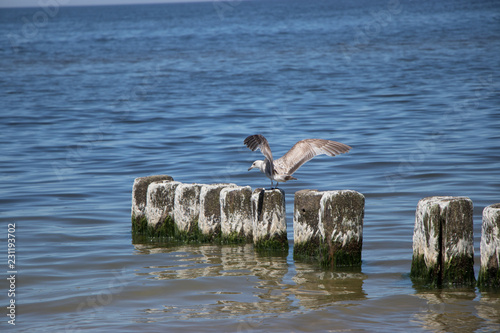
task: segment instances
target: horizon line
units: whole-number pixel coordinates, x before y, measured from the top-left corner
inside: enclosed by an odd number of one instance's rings
[[[136,0],[109,0],[105,1],[91,0],[83,0],[65,1],[61,4],[58,0],[45,2],[38,0],[21,0],[14,3],[4,2],[0,2],[0,8],[43,8],[66,7],[81,7],[104,6],[136,5],[172,4],[187,3],[225,2],[244,1],[249,1],[247,0],[148,0],[147,2],[143,2]]]

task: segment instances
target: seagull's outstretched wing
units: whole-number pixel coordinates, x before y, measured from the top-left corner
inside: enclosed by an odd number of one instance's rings
[[[306,139],[298,142],[284,155],[280,159],[276,160],[274,164],[283,168],[286,174],[291,175],[301,167],[305,163],[317,155],[325,154],[331,156],[335,156],[339,154],[348,152],[352,147],[339,142],[321,139]]]
[[[255,149],[260,149],[262,153],[266,158],[268,160],[272,162],[273,161],[273,157],[267,139],[263,136],[259,134],[255,135],[248,136],[244,141],[244,144],[250,149],[253,151],[257,150]]]

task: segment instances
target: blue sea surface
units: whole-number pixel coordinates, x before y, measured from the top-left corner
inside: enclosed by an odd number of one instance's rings
[[[423,197],[439,195],[467,196],[474,202],[475,273],[479,271],[482,209],[500,201],[500,3],[496,1],[315,0],[217,1],[201,3],[155,5],[0,9],[0,215],[4,268],[7,273],[7,225],[15,222],[16,248],[16,326],[9,325],[6,307],[0,328],[26,332],[121,331],[215,332],[230,331],[482,332],[500,331],[500,291],[482,292],[475,288],[430,290],[414,287],[409,277],[416,204]],[[131,231],[131,192],[134,178],[165,173],[184,183],[231,182],[256,188],[271,185],[267,177],[255,170],[246,170],[262,154],[248,150],[242,142],[249,135],[259,133],[267,137],[276,158],[285,153],[295,142],[307,138],[331,139],[353,146],[351,152],[335,157],[319,156],[294,173],[298,180],[279,185],[286,193],[288,239],[293,247],[293,194],[300,189],[336,190],[351,189],[365,194],[363,262],[360,270],[326,271],[313,264],[294,261],[291,256],[257,254],[251,246],[188,245],[133,242]],[[0,283],[2,306],[7,306],[8,280]]]

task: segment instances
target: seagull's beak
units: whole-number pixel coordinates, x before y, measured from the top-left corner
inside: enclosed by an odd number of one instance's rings
[[[253,167],[252,165],[249,169],[248,167],[248,171],[251,171],[249,170],[253,169]]]

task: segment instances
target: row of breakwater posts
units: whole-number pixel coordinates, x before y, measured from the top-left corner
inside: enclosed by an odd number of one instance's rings
[[[252,189],[248,186],[238,186],[234,184],[188,184],[175,181],[167,174],[136,178],[133,185],[132,202],[132,229],[134,236],[153,238],[165,238],[186,242],[229,244],[253,243],[257,250],[288,251],[285,205],[285,193],[280,189]],[[474,271],[473,220],[473,203],[468,197],[429,197],[418,201],[413,238],[413,255],[410,276],[414,283],[432,287],[470,287],[476,285],[484,289],[492,288],[500,289],[500,203],[486,207],[483,212],[481,244],[481,262],[479,276],[476,283]],[[293,259],[306,260],[320,263],[324,267],[356,267],[361,265],[365,198],[361,193],[351,190],[328,191],[302,190],[295,193],[294,202],[293,227],[294,240]]]

